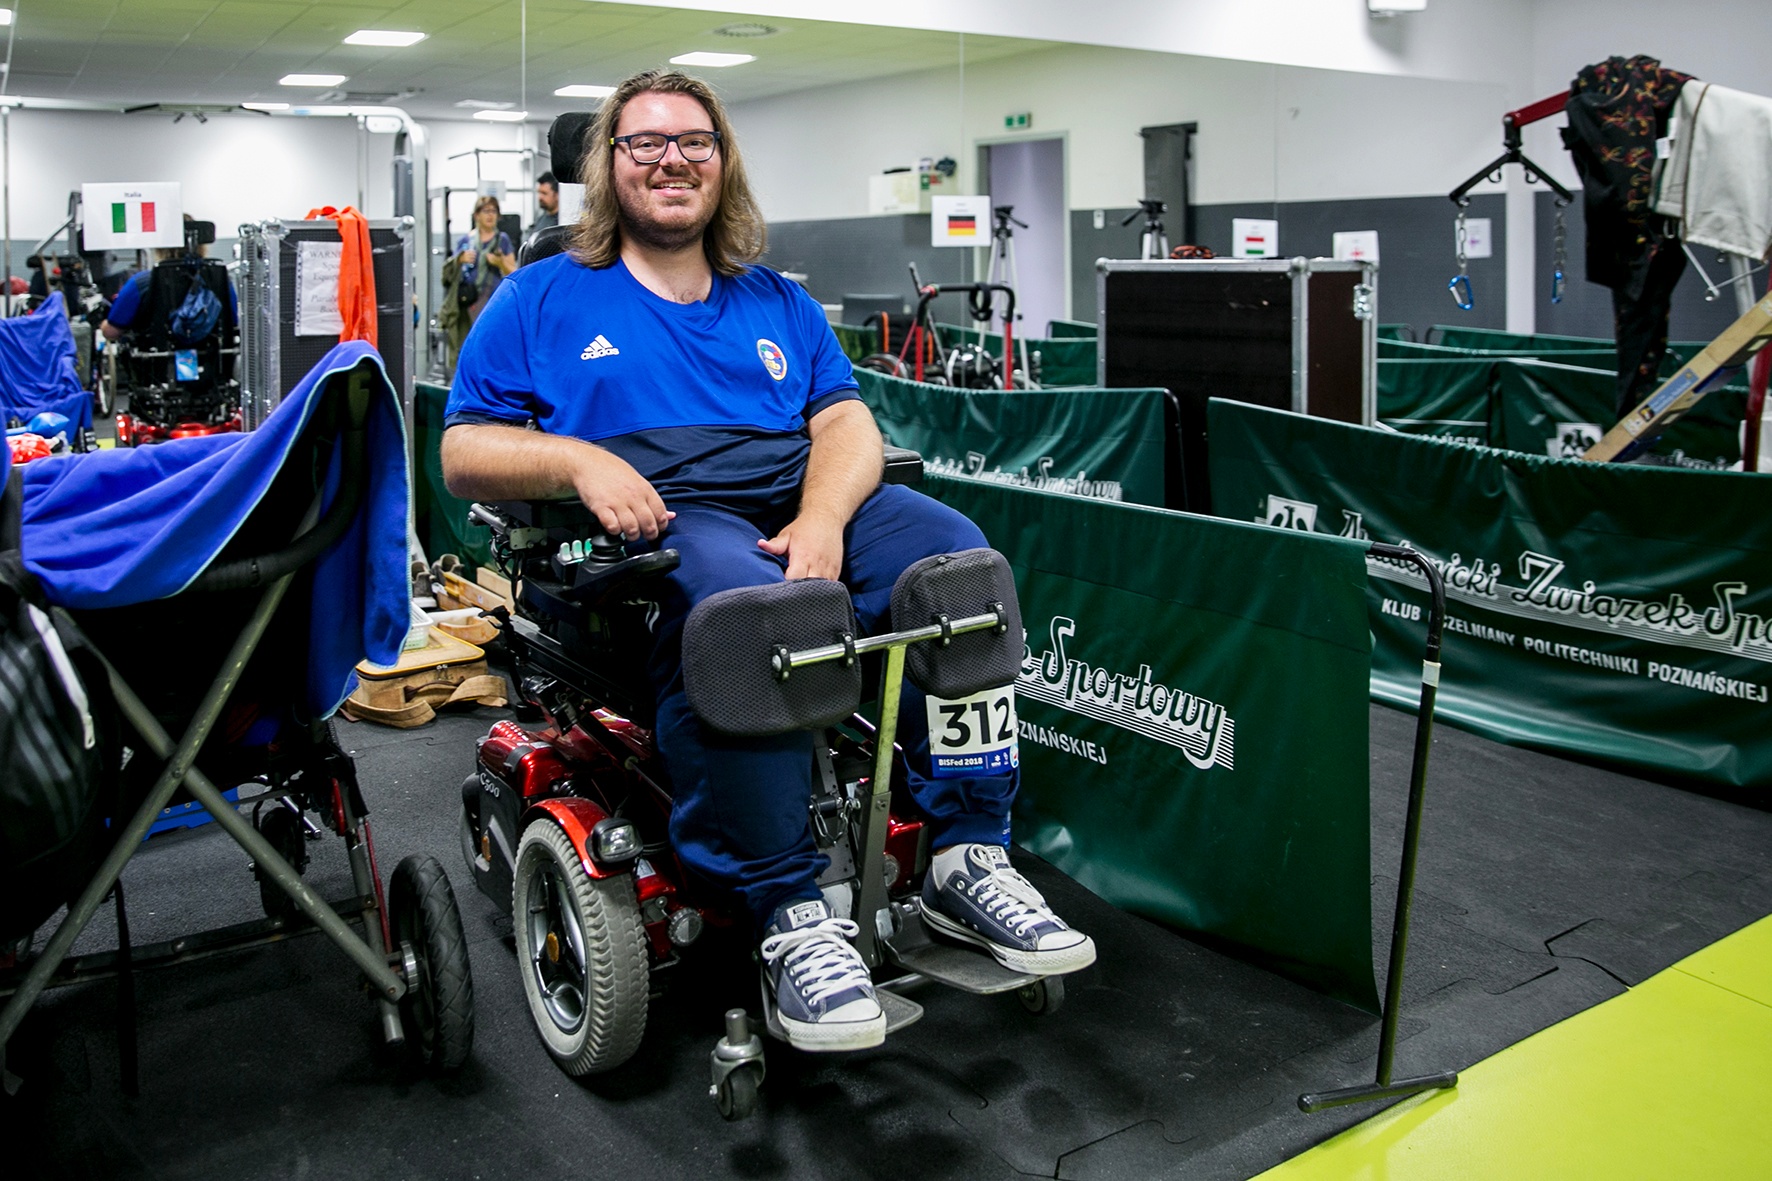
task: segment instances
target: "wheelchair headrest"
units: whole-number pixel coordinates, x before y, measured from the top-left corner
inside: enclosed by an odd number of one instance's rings
[[[594,112],[567,112],[557,117],[549,127],[548,140],[551,158],[551,171],[562,183],[580,183],[585,147],[584,138],[596,116]]]
[[[987,613],[1000,602],[1006,610],[1008,627],[1005,633],[988,630],[954,636],[945,648],[936,642],[914,643],[906,650],[906,675],[929,695],[952,700],[1013,683],[1020,669],[1024,646],[1022,623],[1012,573],[1004,556],[990,548],[979,548],[924,559],[908,567],[895,582],[891,600],[892,629],[899,632],[928,626],[944,616],[951,621]]]
[[[564,252],[569,248],[574,225],[556,225],[546,227],[526,238],[518,250],[518,263],[520,267]]]
[[[682,640],[684,685],[692,708],[709,726],[732,735],[761,736],[831,726],[849,717],[860,706],[861,663],[833,661],[794,668],[786,681],[776,678],[770,658],[783,646],[793,651],[842,642],[844,636],[857,637],[858,629],[849,593],[842,584],[816,578],[718,592],[694,607],[686,620]]]

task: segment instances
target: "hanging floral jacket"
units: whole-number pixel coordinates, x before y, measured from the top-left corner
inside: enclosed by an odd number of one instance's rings
[[[1655,253],[1675,240],[1651,207],[1653,169],[1657,140],[1666,134],[1668,118],[1689,75],[1662,68],[1657,59],[1641,55],[1629,58],[1613,57],[1582,69],[1571,85],[1571,95],[1565,107],[1569,125],[1561,133],[1582,180],[1587,242],[1587,279],[1635,298],[1640,297]]]

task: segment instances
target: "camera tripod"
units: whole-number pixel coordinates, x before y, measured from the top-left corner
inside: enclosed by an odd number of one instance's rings
[[[987,287],[1007,288],[1011,293],[1020,289],[1015,257],[1013,225],[1028,230],[1028,224],[1014,217],[1012,205],[993,206],[992,253],[985,282]],[[1014,369],[1014,360],[1009,343],[1017,333],[1009,322],[1014,316],[1014,297],[1012,293],[1003,320],[1006,371]],[[1031,389],[1033,383],[1033,372],[1030,366],[1025,338],[1021,342],[1021,369]],[[1011,388],[1006,375],[1005,388]]]
[[[1141,260],[1166,259],[1169,255],[1169,244],[1161,216],[1167,210],[1166,202],[1153,199],[1141,199],[1139,208],[1121,222],[1122,226],[1129,225],[1142,214],[1145,219],[1141,241]]]

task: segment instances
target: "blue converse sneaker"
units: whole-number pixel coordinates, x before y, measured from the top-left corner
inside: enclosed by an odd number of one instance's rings
[[[1077,971],[1094,962],[1096,954],[1092,938],[1071,929],[1049,909],[1042,895],[1011,866],[1006,850],[996,845],[968,844],[943,849],[934,857],[919,900],[924,920],[935,933],[985,948],[1001,964],[1015,971],[1036,975],[1054,975]]]
[[[775,912],[761,945],[766,1001],[772,1001],[775,1015],[789,1043],[800,1050],[823,1052],[863,1049],[883,1044],[887,1020],[876,998],[867,966],[848,940],[859,932],[856,922],[833,917],[826,901],[820,898],[787,903]]]

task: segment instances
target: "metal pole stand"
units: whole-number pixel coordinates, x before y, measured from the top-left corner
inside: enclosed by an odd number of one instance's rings
[[[1425,576],[1432,595],[1402,855],[1390,953],[1375,1083],[1300,1095],[1297,1107],[1307,1113],[1360,1102],[1403,1098],[1433,1090],[1456,1087],[1457,1071],[1446,1071],[1400,1079],[1392,1077],[1413,888],[1420,833],[1426,773],[1431,747],[1434,705],[1441,668],[1439,660],[1445,613],[1445,596],[1440,574],[1424,557],[1409,547],[1374,543],[1368,552],[1375,557],[1416,565]]]

